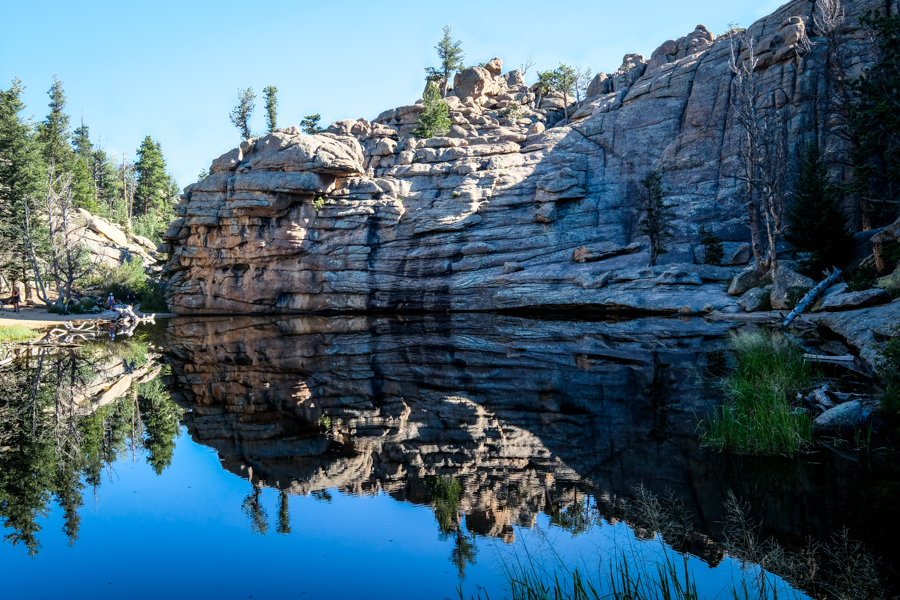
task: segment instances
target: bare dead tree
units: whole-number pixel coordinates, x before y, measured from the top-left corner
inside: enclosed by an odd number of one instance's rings
[[[520,69],[523,76],[527,73],[527,71],[531,68],[536,64],[531,55],[530,55],[525,63],[520,64]]]
[[[24,227],[22,232],[29,261],[35,276],[36,290],[41,301],[50,306],[65,309],[71,296],[75,282],[87,272],[89,266],[86,259],[86,251],[82,243],[83,235],[76,226],[74,199],[72,188],[72,175],[68,173],[55,174],[55,166],[48,168],[48,183],[39,215],[32,215],[26,203]],[[41,272],[46,269],[57,293],[56,301],[50,299],[49,286]],[[41,244],[38,233],[42,228],[46,228],[46,244]],[[40,245],[47,245],[47,259],[43,261],[40,255]]]
[[[731,53],[729,65],[734,75],[731,85],[730,106],[738,127],[740,169],[735,177],[745,185],[745,204],[747,211],[747,222],[751,235],[751,243],[757,270],[761,274],[777,271],[777,245],[786,227],[784,195],[788,164],[787,123],[777,101],[778,90],[765,89],[762,82],[763,72],[756,57],[753,36],[745,30],[731,29]]]
[[[577,104],[580,108],[582,102],[586,99],[586,94],[593,75],[590,68],[583,69],[579,66],[576,67],[574,86]]]

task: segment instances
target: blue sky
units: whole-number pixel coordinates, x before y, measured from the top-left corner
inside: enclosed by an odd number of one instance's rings
[[[83,114],[95,141],[99,135],[106,151],[131,157],[146,134],[160,141],[169,167],[182,187],[196,180],[197,174],[215,157],[240,143],[239,135],[227,118],[240,87],[253,86],[259,95],[266,84],[279,88],[279,126],[297,125],[304,114],[321,113],[325,125],[341,118],[372,118],[385,109],[415,101],[422,94],[424,67],[436,64],[434,48],[446,23],[463,43],[467,63],[478,63],[499,55],[507,71],[532,57],[538,69],[554,68],[560,62],[606,72],[615,70],[627,52],[649,55],[663,41],[686,34],[701,22],[718,35],[730,21],[746,26],[784,3],[780,0],[714,0],[672,1],[570,0],[563,2],[453,0],[449,2],[269,1],[244,2],[183,0],[50,2],[32,0],[4,5],[5,28],[0,40],[0,87],[6,88],[14,75],[25,83],[27,112],[42,120],[47,111],[47,92],[55,73],[63,81],[74,126]],[[265,130],[261,98],[252,122],[254,130]]]

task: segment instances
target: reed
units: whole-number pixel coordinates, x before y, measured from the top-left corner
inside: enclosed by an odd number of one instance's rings
[[[725,403],[709,416],[703,436],[704,444],[715,449],[750,454],[793,454],[810,446],[812,442],[812,417],[791,403],[798,391],[809,388],[815,380],[815,374],[803,356],[803,350],[795,343],[781,336],[758,332],[741,332],[732,337],[732,346],[737,363],[732,372],[723,378],[722,385],[725,392]]]

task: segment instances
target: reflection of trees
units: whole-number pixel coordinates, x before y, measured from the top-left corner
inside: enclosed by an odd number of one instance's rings
[[[161,381],[157,378],[149,382],[138,385],[138,393],[140,400],[140,409],[143,417],[146,434],[144,445],[148,452],[147,461],[158,475],[171,464],[181,415],[181,409],[172,402]]]
[[[262,491],[260,485],[256,483],[252,483],[252,490],[244,500],[241,508],[243,513],[250,519],[251,525],[251,532],[255,534],[265,535],[268,531],[268,518],[267,513],[261,502]]]
[[[465,577],[465,568],[467,564],[476,565],[477,547],[474,534],[469,535],[464,531],[460,519],[459,507],[461,502],[463,489],[459,480],[454,477],[427,477],[426,482],[431,498],[431,502],[440,532],[440,539],[444,540],[453,535],[454,539],[454,547],[451,553],[450,561],[457,567],[460,579]]]
[[[279,504],[278,520],[277,533],[285,535],[291,533],[290,520],[289,503],[288,492],[285,490],[281,490]]]
[[[563,508],[560,502],[548,497],[547,512],[551,524],[571,533],[574,537],[590,529],[594,522],[590,508],[590,499],[589,495],[583,495],[579,500],[577,488],[573,503]]]
[[[38,519],[47,515],[49,502],[56,500],[62,512],[64,523],[62,529],[71,544],[78,539],[84,487],[99,487],[102,474],[130,448],[142,446],[144,430],[141,426],[141,409],[137,407],[139,394],[116,400],[91,412],[90,384],[102,367],[119,364],[122,374],[147,361],[146,342],[141,349],[132,344],[123,351],[124,357],[112,356],[104,347],[94,345],[81,348],[43,348],[0,369],[0,519],[8,532],[3,538],[14,545],[23,544],[32,557],[40,548]],[[170,398],[160,395],[155,400],[166,404],[169,413],[178,414]]]
[[[467,564],[474,565],[476,564],[477,547],[474,533],[470,536],[463,533],[462,528],[457,528],[456,535],[454,541],[454,547],[451,553],[451,562],[455,565],[458,570],[458,575],[460,579],[465,578],[465,569]]]

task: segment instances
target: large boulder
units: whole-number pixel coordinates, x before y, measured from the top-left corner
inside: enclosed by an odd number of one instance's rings
[[[891,301],[890,295],[884,289],[871,289],[854,292],[834,295],[825,300],[820,307],[820,311],[833,312],[858,309],[869,306],[888,303]]]
[[[484,68],[494,76],[500,76],[502,73],[503,61],[498,57],[493,57],[489,62],[485,64]]]
[[[124,232],[100,217],[93,216],[87,224],[88,229],[105,237],[117,245],[122,246],[128,245],[128,241]]]
[[[867,419],[860,401],[854,400],[855,401],[846,402],[827,410],[814,419],[813,427],[814,433],[818,435],[827,434],[839,435],[852,432],[864,424]]]
[[[772,308],[777,309],[790,309],[794,307],[798,301],[802,299],[805,294],[815,286],[815,282],[811,279],[792,270],[785,266],[779,266],[774,278],[772,291],[770,297]]]
[[[458,98],[463,99],[470,97],[475,98],[488,95],[495,95],[499,90],[499,86],[495,83],[492,75],[487,69],[480,67],[470,67],[457,73],[454,78],[453,86],[455,94]]]
[[[755,266],[751,265],[736,275],[732,280],[727,293],[732,296],[741,296],[752,288],[759,287],[770,281],[769,275],[760,275],[756,270]]]
[[[745,311],[752,312],[768,310],[771,308],[770,297],[772,286],[769,286],[753,288],[744,293],[737,302],[739,306],[743,307]]]

